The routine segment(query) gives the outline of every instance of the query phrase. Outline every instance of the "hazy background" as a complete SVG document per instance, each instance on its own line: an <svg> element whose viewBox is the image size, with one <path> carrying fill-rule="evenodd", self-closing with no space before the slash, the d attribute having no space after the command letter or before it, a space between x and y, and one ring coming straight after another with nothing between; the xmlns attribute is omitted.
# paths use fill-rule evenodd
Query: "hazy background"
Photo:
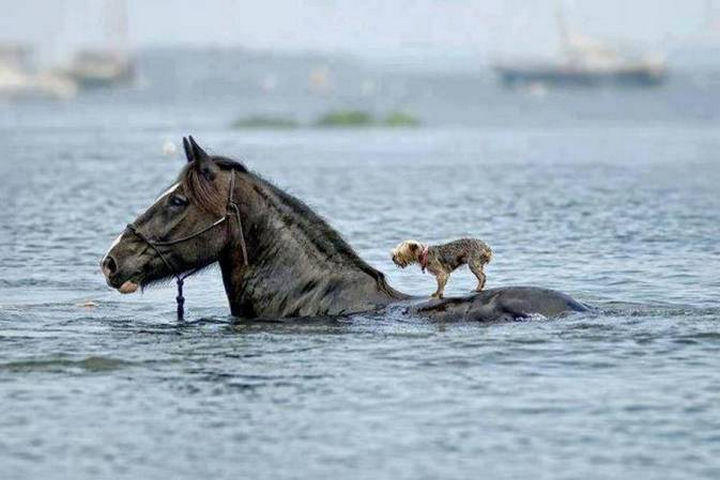
<svg viewBox="0 0 720 480"><path fill-rule="evenodd" d="M129 0L127 4L129 48L139 48L176 45L193 46L239 46L261 49L347 53L372 59L408 62L432 59L425 67L436 67L440 64L465 69L478 68L496 56L510 54L551 55L557 50L558 34L555 18L556 5L561 5L570 24L586 33L673 54L682 53L683 61L700 53L687 54L687 46L717 42L720 9L713 0L640 0L572 1L558 2L531 0L457 0L337 1L321 0L309 2L282 0L251 1L229 0L194 1L190 0ZM4 0L2 6L4 20L0 40L26 42L36 46L43 62L61 62L76 49L106 41L107 2L88 0L30 0L19 2Z"/></svg>

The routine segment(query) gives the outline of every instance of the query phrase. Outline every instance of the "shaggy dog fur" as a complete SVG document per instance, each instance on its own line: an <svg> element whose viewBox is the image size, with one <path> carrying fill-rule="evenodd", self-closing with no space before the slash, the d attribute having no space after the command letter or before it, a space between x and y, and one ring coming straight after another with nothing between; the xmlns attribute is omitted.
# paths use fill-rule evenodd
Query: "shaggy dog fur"
<svg viewBox="0 0 720 480"><path fill-rule="evenodd" d="M489 263L492 257L492 250L486 243L478 239L464 238L445 244L434 246L426 245L414 240L408 240L400 243L392 251L392 261L398 266L402 268L415 263L420 263L423 272L427 270L437 278L437 291L431 295L436 298L442 298L445 286L451 273L465 263L478 280L476 291L482 291L486 280L483 268L485 264Z"/></svg>

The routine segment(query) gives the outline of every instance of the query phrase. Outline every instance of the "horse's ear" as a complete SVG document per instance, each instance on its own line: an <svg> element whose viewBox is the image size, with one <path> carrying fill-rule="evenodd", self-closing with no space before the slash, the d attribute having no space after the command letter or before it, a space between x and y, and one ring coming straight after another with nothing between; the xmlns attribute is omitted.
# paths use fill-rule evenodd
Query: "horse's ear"
<svg viewBox="0 0 720 480"><path fill-rule="evenodd" d="M189 141L190 149L195 168L209 180L214 180L217 167L210 156L197 144L192 136L189 136Z"/></svg>
<svg viewBox="0 0 720 480"><path fill-rule="evenodd" d="M186 137L183 137L183 145L187 161L188 162L192 162L194 159L192 149L188 140Z"/></svg>
<svg viewBox="0 0 720 480"><path fill-rule="evenodd" d="M197 144L192 136L189 136L189 140L192 150L193 154L193 158L197 160L200 159L209 158L209 155Z"/></svg>

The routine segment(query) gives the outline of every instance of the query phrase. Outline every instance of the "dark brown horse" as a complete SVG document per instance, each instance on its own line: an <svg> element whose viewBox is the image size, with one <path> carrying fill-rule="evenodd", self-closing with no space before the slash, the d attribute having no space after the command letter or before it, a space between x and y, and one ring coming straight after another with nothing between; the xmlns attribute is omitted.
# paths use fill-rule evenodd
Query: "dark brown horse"
<svg viewBox="0 0 720 480"><path fill-rule="evenodd" d="M227 158L209 155L191 138L183 139L187 162L176 183L164 193L118 237L100 263L109 285L123 293L130 293L149 284L174 276L179 280L203 267L219 262L232 315L245 318L278 318L332 316L379 310L393 303L408 302L412 299L390 287L382 274L362 260L334 229L302 202L249 171L241 164ZM486 320L526 316L533 313L551 315L570 310L584 310L583 306L566 295L554 291L529 287L505 287L466 297L427 302L407 307L413 313L434 317Z"/></svg>

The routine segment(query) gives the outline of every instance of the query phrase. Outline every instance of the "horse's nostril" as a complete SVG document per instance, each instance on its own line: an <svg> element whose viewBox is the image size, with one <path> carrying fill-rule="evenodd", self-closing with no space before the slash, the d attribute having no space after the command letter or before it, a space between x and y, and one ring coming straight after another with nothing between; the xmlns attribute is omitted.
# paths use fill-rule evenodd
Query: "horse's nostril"
<svg viewBox="0 0 720 480"><path fill-rule="evenodd" d="M102 265L103 271L104 269L106 273L110 275L114 274L117 270L117 265L113 258L109 256L107 256L104 260Z"/></svg>

